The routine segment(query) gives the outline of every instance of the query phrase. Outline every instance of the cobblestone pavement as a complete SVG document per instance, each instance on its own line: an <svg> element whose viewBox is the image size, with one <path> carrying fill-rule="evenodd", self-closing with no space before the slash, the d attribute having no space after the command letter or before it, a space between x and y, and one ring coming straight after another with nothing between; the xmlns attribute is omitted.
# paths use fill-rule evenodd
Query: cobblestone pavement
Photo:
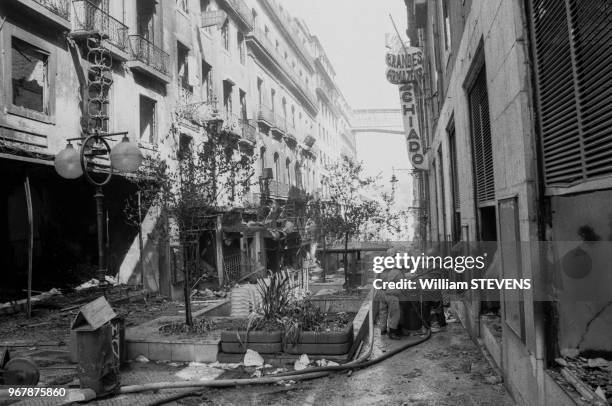
<svg viewBox="0 0 612 406"><path fill-rule="evenodd" d="M170 405L329 405L414 405L424 406L465 405L484 406L488 405L501 406L515 405L501 383L490 384L493 371L459 323L451 323L445 332L435 333L430 340L369 368L355 372L350 376L344 373L316 380L292 384L288 386L280 385L250 386L238 388L216 389L205 389L201 396L186 398L168 403ZM174 374L184 366L152 363L142 364L133 363L128 370L122 372L122 384L128 384L180 380ZM162 391L157 393L123 395L88 403L97 406L131 406L148 405L178 392ZM377 355L402 344L379 336L377 331L374 354ZM50 403L28 401L19 404L46 405Z"/></svg>

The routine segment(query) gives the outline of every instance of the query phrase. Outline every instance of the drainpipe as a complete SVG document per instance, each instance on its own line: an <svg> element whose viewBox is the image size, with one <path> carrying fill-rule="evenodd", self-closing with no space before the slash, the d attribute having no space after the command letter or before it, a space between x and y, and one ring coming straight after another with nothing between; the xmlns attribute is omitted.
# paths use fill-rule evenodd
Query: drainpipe
<svg viewBox="0 0 612 406"><path fill-rule="evenodd" d="M543 155L541 147L541 134L538 124L540 109L540 103L537 90L537 73L535 69L535 54L534 49L535 43L532 34L533 21L530 16L531 7L528 0L516 4L525 18L524 37L520 42L527 58L526 75L529 84L528 99L534 108L528 110L534 112L532 117L534 125L533 132L535 136L533 140L537 159L534 194L538 211L537 216L538 240L544 243L538 243L537 257L531 259L536 261L534 269L544 270L545 262L545 254L546 244L547 211L544 189L543 166ZM538 404L544 405L548 404L546 396L545 382L546 358L546 327L545 323L546 311L542 301L535 300L533 304L534 320L535 362L534 369L538 390L537 394Z"/></svg>

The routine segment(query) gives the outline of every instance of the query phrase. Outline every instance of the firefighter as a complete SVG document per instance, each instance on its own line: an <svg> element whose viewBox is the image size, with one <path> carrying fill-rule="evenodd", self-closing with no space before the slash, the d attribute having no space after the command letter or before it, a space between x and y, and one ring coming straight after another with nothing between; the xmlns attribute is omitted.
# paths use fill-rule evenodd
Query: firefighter
<svg viewBox="0 0 612 406"><path fill-rule="evenodd" d="M385 283L384 285L386 288L376 291L377 299L379 303L379 316L378 320L381 330L381 334L385 335L388 331L389 338L396 340L400 338L401 334L401 330L399 324L401 314L400 312L399 297L401 293L401 289L389 289ZM381 278L384 282L400 282L404 277L403 273L400 269L394 268L383 270ZM395 255L391 248L387 253L389 255Z"/></svg>

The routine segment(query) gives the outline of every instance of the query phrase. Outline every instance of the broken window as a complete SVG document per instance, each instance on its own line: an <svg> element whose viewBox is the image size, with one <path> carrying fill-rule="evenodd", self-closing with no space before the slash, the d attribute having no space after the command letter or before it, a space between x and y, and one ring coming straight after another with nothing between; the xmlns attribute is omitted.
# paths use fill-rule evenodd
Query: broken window
<svg viewBox="0 0 612 406"><path fill-rule="evenodd" d="M140 104L139 108L140 114L140 140L152 144L156 143L156 101L145 96L141 95L140 98Z"/></svg>
<svg viewBox="0 0 612 406"><path fill-rule="evenodd" d="M48 54L29 44L16 38L12 38L12 51L11 68L12 90L12 103L17 106L43 113L48 114L48 94L49 90L48 65Z"/></svg>

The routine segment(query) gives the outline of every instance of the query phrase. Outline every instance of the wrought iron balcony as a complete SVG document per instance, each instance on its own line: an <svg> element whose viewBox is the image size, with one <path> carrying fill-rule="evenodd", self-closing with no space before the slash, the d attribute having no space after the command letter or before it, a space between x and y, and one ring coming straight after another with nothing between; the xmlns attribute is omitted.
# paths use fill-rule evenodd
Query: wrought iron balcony
<svg viewBox="0 0 612 406"><path fill-rule="evenodd" d="M128 47L128 27L124 24L110 15L110 14L87 0L73 0L74 15L73 16L74 27L73 31L85 33L98 33L110 43L123 51L127 51Z"/></svg>
<svg viewBox="0 0 612 406"><path fill-rule="evenodd" d="M46 9L63 18L66 20L70 20L70 8L71 0L33 0L37 3L46 8Z"/></svg>
<svg viewBox="0 0 612 406"><path fill-rule="evenodd" d="M140 35L129 35L130 42L130 46L132 59L139 61L149 66L165 75L169 75L170 58L169 54L165 52L160 48L145 38Z"/></svg>
<svg viewBox="0 0 612 406"><path fill-rule="evenodd" d="M221 131L225 133L238 138L242 136L242 129L240 117L235 114L223 110L220 112L220 116L223 121Z"/></svg>
<svg viewBox="0 0 612 406"><path fill-rule="evenodd" d="M290 188L288 184L280 182L276 180L270 180L269 186L270 196L280 198L287 198L289 194L289 190Z"/></svg>
<svg viewBox="0 0 612 406"><path fill-rule="evenodd" d="M256 134L256 128L250 120L246 119L241 119L240 122L241 122L242 132L242 140L250 143L253 145L255 145L257 141Z"/></svg>
<svg viewBox="0 0 612 406"><path fill-rule="evenodd" d="M271 108L267 106L262 104L263 105L260 105L257 117L257 121L261 124L262 124L268 127L271 127L275 126L275 122L274 113Z"/></svg>
<svg viewBox="0 0 612 406"><path fill-rule="evenodd" d="M194 102L194 95L192 90L189 86L184 84L182 80L180 82L179 80L178 91L178 101L179 105L186 105L190 104Z"/></svg>

